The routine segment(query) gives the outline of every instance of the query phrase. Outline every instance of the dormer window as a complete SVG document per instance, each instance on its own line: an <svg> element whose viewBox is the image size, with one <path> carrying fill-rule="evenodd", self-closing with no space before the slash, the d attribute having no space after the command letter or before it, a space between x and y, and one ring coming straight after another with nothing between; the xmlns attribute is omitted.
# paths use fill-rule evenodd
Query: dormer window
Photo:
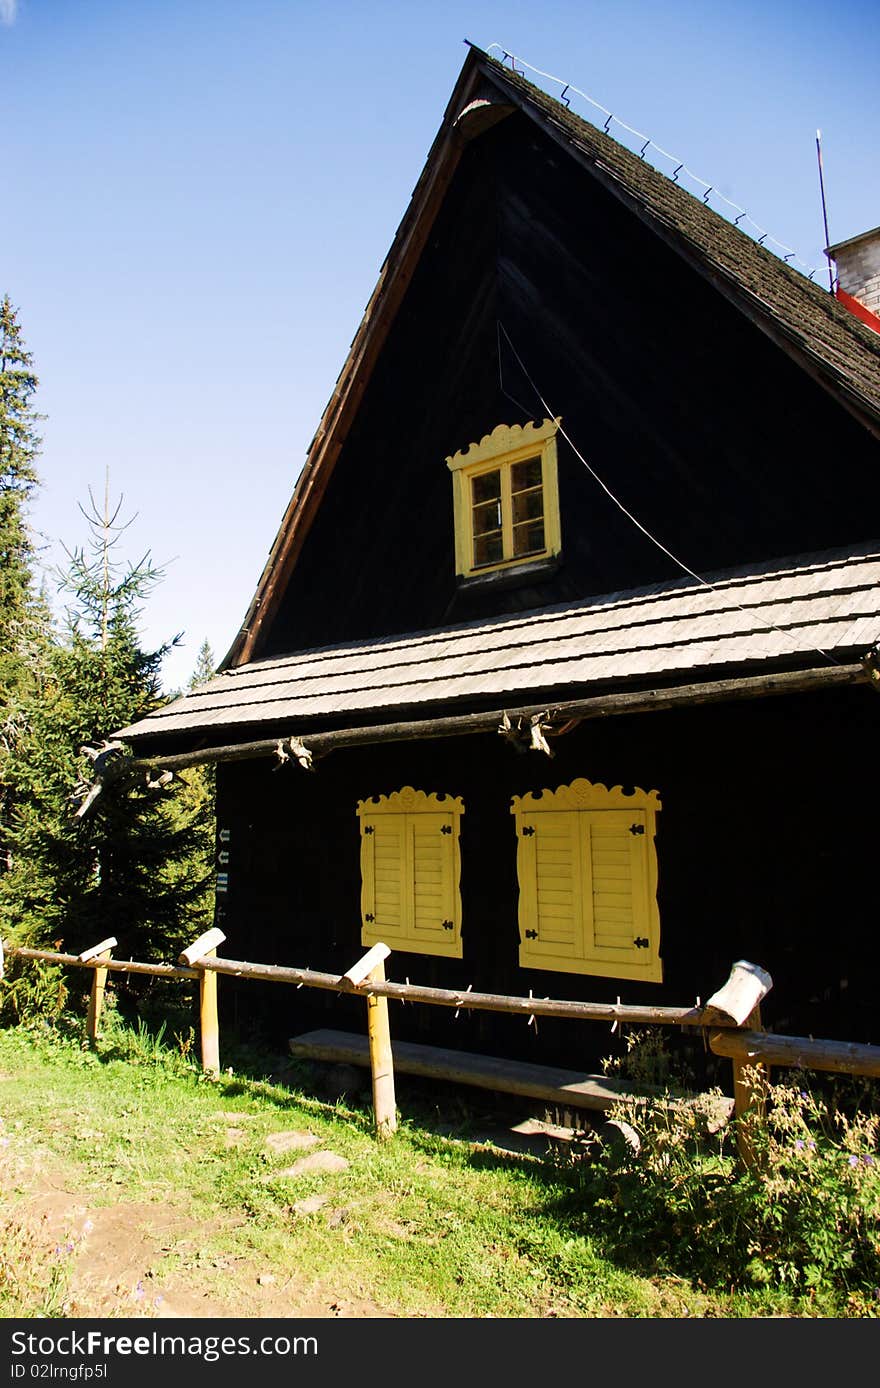
<svg viewBox="0 0 880 1388"><path fill-rule="evenodd" d="M558 497L556 439L560 418L540 424L497 426L491 434L445 460L453 475L456 569L459 578L468 579L556 557L562 549Z"/></svg>

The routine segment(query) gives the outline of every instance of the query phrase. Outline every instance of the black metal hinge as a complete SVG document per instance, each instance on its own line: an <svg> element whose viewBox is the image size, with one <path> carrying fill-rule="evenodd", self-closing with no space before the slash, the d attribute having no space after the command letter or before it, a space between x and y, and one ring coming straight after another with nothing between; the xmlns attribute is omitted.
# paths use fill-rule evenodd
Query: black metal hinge
<svg viewBox="0 0 880 1388"><path fill-rule="evenodd" d="M375 918L374 914L368 912L365 916L365 922L374 922Z"/></svg>
<svg viewBox="0 0 880 1388"><path fill-rule="evenodd" d="M648 938L642 937L635 937L634 943L636 948L648 948L650 943Z"/></svg>
<svg viewBox="0 0 880 1388"><path fill-rule="evenodd" d="M645 832L645 827L641 824L634 824L630 826L630 833L634 835L643 835Z"/></svg>
<svg viewBox="0 0 880 1388"><path fill-rule="evenodd" d="M522 830L522 836L533 836L535 832L534 826L525 826Z"/></svg>
<svg viewBox="0 0 880 1388"><path fill-rule="evenodd" d="M454 925L453 921L449 920L445 920L441 923L443 929L448 930L454 930Z"/></svg>
<svg viewBox="0 0 880 1388"><path fill-rule="evenodd" d="M372 834L374 833L374 826L369 824L365 825L363 831L365 835Z"/></svg>
<svg viewBox="0 0 880 1388"><path fill-rule="evenodd" d="M441 833L447 835L452 834L452 825L442 825L440 831Z"/></svg>
<svg viewBox="0 0 880 1388"><path fill-rule="evenodd" d="M525 937L528 939L536 939L538 934L537 930L525 930Z"/></svg>

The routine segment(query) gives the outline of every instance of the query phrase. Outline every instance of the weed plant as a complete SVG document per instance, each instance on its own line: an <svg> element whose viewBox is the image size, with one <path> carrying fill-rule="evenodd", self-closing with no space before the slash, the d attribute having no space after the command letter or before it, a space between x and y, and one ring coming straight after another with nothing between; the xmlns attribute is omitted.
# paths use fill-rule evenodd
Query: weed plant
<svg viewBox="0 0 880 1388"><path fill-rule="evenodd" d="M628 1142L593 1141L588 1160L577 1167L581 1197L589 1206L591 1224L623 1261L634 1267L649 1262L676 1274L684 1272L706 1288L735 1290L786 1289L835 1315L840 1305L849 1305L849 1314L878 1315L880 1298L880 1094L875 1084L839 1080L822 1085L812 1076L788 1072L787 1078L769 1084L763 1070L747 1071L757 1101L742 1125L752 1156L748 1164L738 1157L735 1122L718 1126L719 1090L685 1104L622 1102L609 1115L631 1135ZM665 1065L662 1043L652 1033L635 1033L618 1073L626 1077L653 1078Z"/></svg>

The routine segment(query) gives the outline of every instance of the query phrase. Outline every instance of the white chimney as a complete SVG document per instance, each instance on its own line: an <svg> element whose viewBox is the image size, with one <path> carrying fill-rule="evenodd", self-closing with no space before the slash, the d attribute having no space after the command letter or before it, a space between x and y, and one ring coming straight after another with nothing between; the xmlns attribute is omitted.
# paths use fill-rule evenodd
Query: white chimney
<svg viewBox="0 0 880 1388"><path fill-rule="evenodd" d="M838 296L845 304L848 298L853 299L876 320L880 331L880 226L872 230L826 248L826 255L835 261L837 272ZM857 315L863 317L855 307Z"/></svg>

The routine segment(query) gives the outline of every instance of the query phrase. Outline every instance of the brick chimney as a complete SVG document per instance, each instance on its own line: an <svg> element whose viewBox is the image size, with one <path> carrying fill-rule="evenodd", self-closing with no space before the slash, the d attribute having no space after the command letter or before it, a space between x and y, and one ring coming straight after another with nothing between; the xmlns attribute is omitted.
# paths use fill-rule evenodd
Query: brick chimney
<svg viewBox="0 0 880 1388"><path fill-rule="evenodd" d="M836 297L875 331L880 332L880 226L872 230L826 248L826 255L835 262L837 270Z"/></svg>

